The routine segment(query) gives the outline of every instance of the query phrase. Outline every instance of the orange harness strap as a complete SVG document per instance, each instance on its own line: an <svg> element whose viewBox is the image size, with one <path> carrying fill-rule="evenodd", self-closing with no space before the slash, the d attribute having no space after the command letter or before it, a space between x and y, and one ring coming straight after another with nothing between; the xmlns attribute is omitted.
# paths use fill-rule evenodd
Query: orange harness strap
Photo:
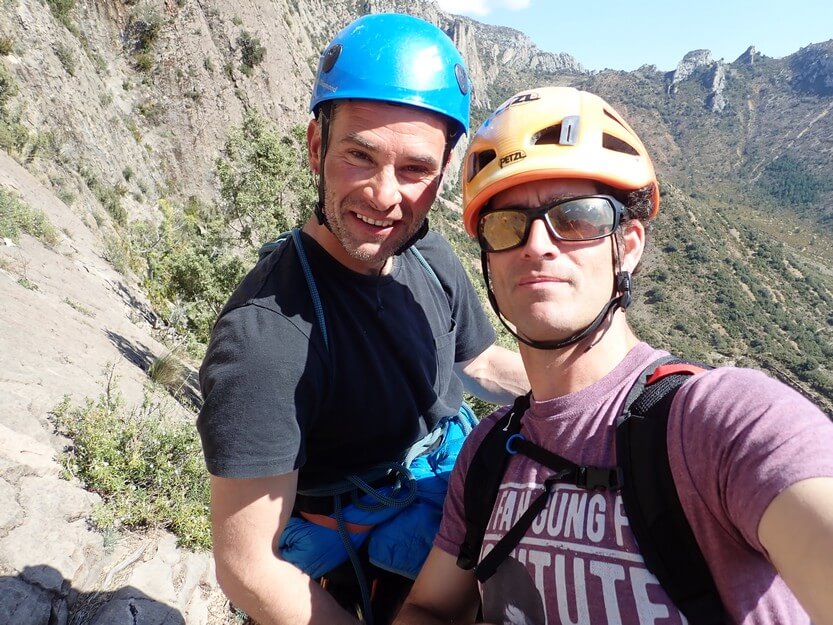
<svg viewBox="0 0 833 625"><path fill-rule="evenodd" d="M306 520L318 525L332 530L337 531L338 527L336 519L325 515L309 513L302 511L298 513ZM345 526L348 531L352 533L364 533L370 531L375 525L368 525L345 522Z"/></svg>

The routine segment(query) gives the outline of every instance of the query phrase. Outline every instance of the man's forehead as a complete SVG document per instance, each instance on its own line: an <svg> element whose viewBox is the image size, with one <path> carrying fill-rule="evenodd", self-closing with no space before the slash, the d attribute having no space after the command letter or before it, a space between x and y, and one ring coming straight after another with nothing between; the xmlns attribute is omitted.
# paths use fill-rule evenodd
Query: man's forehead
<svg viewBox="0 0 833 625"><path fill-rule="evenodd" d="M350 119L359 118L367 118L374 121L382 121L386 123L411 122L423 123L446 130L448 120L444 115L430 110L406 104L363 99L361 100L338 100L334 109L339 117Z"/></svg>
<svg viewBox="0 0 833 625"><path fill-rule="evenodd" d="M508 188L496 194L489 203L494 207L514 205L536 205L577 196L599 193L601 187L595 181L582 179L567 179L551 178L522 183Z"/></svg>

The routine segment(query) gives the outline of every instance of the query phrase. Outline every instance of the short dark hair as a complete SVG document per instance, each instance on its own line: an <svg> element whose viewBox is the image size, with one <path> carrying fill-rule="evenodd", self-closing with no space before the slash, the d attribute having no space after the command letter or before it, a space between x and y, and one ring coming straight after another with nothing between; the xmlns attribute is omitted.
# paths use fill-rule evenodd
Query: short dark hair
<svg viewBox="0 0 833 625"><path fill-rule="evenodd" d="M610 188L608 193L619 200L626 208L619 228L614 234L617 247L621 256L624 246L623 229L629 221L638 220L643 224L646 235L646 242L652 227L650 216L653 211L653 196L654 186L651 184L636 190L627 191ZM642 266L642 258L631 273L635 275L641 272Z"/></svg>

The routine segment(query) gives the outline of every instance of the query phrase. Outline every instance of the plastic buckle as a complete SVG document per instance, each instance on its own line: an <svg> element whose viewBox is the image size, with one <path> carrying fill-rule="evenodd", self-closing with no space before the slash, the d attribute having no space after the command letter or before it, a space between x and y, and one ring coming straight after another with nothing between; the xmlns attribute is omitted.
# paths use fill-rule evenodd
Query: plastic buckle
<svg viewBox="0 0 833 625"><path fill-rule="evenodd" d="M506 450L509 454L514 455L519 452L516 450L512 449L512 444L515 439L525 440L524 436L518 433L516 433L509 437L506 441L505 446Z"/></svg>
<svg viewBox="0 0 833 625"><path fill-rule="evenodd" d="M611 468L588 466L580 466L578 472L578 476L576 481L576 485L584 489L596 491L619 490L622 484L622 476L620 467Z"/></svg>

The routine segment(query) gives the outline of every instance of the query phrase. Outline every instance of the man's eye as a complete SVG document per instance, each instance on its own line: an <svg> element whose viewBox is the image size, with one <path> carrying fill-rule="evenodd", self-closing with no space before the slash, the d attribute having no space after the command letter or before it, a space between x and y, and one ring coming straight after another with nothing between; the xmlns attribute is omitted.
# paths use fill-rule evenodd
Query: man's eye
<svg viewBox="0 0 833 625"><path fill-rule="evenodd" d="M365 153L361 151L355 150L351 150L349 153L351 157L352 157L358 160L367 161L371 160L369 156Z"/></svg>

